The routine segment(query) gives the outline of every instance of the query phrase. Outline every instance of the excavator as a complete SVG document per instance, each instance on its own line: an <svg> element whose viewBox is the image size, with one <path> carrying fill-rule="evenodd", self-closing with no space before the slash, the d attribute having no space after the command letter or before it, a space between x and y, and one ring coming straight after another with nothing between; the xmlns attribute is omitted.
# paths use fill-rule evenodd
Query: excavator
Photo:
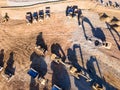
<svg viewBox="0 0 120 90"><path fill-rule="evenodd" d="M46 50L40 47L42 46L36 46L34 49L34 50L37 55L44 56L45 55L44 51Z"/></svg>
<svg viewBox="0 0 120 90"><path fill-rule="evenodd" d="M57 56L58 55L52 54L51 56L51 60L52 60L57 63L60 64L60 63L64 65L67 69L71 75L78 79L80 79L80 76L84 77L85 79L86 77L86 81L91 81L91 79L83 74L83 71L78 72L80 71L76 70L78 69L74 67L74 66L66 64L61 60L62 59Z"/></svg>
<svg viewBox="0 0 120 90"><path fill-rule="evenodd" d="M88 82L92 81L92 79L84 75L84 72L82 71L79 72L77 69L77 68L74 67L74 66L66 64L60 59L62 58L59 58L56 54L52 54L51 56L51 60L52 60L58 64L60 64L60 63L64 65L67 69L71 75L78 79L80 79L80 76L84 77L86 80L86 82ZM95 90L104 90L102 86L96 82L95 81L92 85L92 89Z"/></svg>

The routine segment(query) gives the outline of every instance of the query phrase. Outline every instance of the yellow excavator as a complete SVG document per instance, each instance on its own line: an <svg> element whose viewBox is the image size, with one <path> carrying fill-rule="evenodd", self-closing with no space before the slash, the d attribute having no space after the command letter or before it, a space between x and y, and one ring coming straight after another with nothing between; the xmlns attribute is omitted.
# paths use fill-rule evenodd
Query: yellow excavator
<svg viewBox="0 0 120 90"><path fill-rule="evenodd" d="M59 58L56 54L52 54L51 56L51 60L52 60L57 63L60 64L60 63L64 65L67 69L71 75L78 79L80 79L80 76L84 77L88 83L89 82L93 80L87 76L85 76L83 71L78 72L80 71L76 70L78 69L74 67L75 66L69 65L64 63L61 58ZM97 83L94 82L92 85L92 89L95 90L104 90L102 86L101 86Z"/></svg>
<svg viewBox="0 0 120 90"><path fill-rule="evenodd" d="M80 71L76 70L78 69L74 67L74 66L66 64L60 59L62 58L59 58L56 54L52 54L51 56L51 60L52 60L57 63L59 64L60 63L64 65L72 76L77 77L75 78L80 79L80 76L84 77L85 79L86 77L86 81L91 81L91 79L83 74L83 71L78 72Z"/></svg>

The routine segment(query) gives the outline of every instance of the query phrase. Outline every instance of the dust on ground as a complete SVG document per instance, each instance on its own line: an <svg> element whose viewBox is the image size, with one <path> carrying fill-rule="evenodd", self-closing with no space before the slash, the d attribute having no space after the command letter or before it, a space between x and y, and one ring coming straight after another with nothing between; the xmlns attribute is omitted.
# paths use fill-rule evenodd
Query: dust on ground
<svg viewBox="0 0 120 90"><path fill-rule="evenodd" d="M69 74L65 68L61 65L57 65L50 60L51 50L52 45L56 44L57 43L65 54L66 58L65 62L73 62L69 60L68 55L72 53L72 59L76 60L78 66L86 71L87 71L90 63L95 71L94 77L90 74L91 79L92 78L97 78L98 81L103 82L104 88L106 88L106 90L117 90L116 88L120 89L119 85L120 75L119 66L120 68L119 43L120 45L119 39L119 35L118 37L119 32L116 34L113 30L109 30L104 22L101 22L97 13L92 11L87 10L83 10L83 16L85 17L81 28L78 26L78 22L76 18L70 19L67 18L64 11L56 12L58 13L53 12L50 19L46 19L42 22L40 22L30 25L26 25L26 24L25 20L11 20L5 23L1 23L0 26L0 50L4 48L4 68L5 70L8 65L8 61L12 61L12 68L15 74L12 80L9 82L2 77L3 72L1 72L0 79L0 90L38 90L43 88L41 85L37 84L35 80L30 77L27 73L28 70L34 62L35 60L39 62L42 67L41 63L44 63L42 68L43 70L47 70L47 72L45 72L45 77L49 79L51 82L59 85L65 90L91 90L90 83L87 83L83 77L82 79L82 77L78 80ZM93 42L86 41L85 36L85 32L88 37L94 36L101 39L101 35L108 41L112 43L112 47L111 50L107 50L103 48L95 47ZM45 57L41 59L41 57L34 55L34 47L38 44L44 43L47 47L47 51L48 50ZM96 56L96 60L92 62L92 56ZM101 31L100 35L96 36L96 35L98 31ZM51 83L49 87L48 85L48 90L51 88ZM52 68L56 68L51 70L51 66L52 64ZM33 57L33 60L31 60L31 57ZM54 71L58 73L54 74ZM91 25L92 23L92 27L91 29ZM11 53L13 53L12 55L11 57Z"/></svg>

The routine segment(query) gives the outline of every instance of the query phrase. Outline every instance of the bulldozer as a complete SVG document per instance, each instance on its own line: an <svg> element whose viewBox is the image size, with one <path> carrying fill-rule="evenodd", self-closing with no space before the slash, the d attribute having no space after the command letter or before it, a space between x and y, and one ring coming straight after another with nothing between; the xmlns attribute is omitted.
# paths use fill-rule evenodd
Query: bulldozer
<svg viewBox="0 0 120 90"><path fill-rule="evenodd" d="M39 10L39 15L38 13L39 21L39 22L43 21L44 17L44 11L43 10Z"/></svg>

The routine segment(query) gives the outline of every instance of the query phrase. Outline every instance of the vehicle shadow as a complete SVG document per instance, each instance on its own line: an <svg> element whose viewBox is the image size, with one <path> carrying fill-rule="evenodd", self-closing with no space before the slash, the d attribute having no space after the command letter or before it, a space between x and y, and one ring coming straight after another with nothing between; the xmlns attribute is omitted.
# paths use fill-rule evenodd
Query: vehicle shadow
<svg viewBox="0 0 120 90"><path fill-rule="evenodd" d="M31 77L30 85L30 89L28 90L41 90L39 89L39 85L40 84L36 83L35 79Z"/></svg>
<svg viewBox="0 0 120 90"><path fill-rule="evenodd" d="M38 72L40 77L44 77L44 76L47 72L47 65L44 59L45 58L38 55L34 52L33 52L30 58L30 59L32 62L30 67L34 69Z"/></svg>
<svg viewBox="0 0 120 90"><path fill-rule="evenodd" d="M5 74L9 75L10 74L14 75L15 73L15 69L17 69L13 67L14 63L14 52L11 52L9 58L7 62L7 65L4 72L5 72Z"/></svg>
<svg viewBox="0 0 120 90"><path fill-rule="evenodd" d="M40 47L44 49L44 52L48 50L47 45L46 45L44 40L43 37L43 33L41 31L37 37L36 42L37 47L38 46L42 46Z"/></svg>
<svg viewBox="0 0 120 90"><path fill-rule="evenodd" d="M51 69L53 70L52 79L52 85L54 85L54 84L60 87L61 88L63 89L61 90L71 90L71 85L69 76L67 71L64 65L60 64L57 64L57 63L53 61L52 63L51 61Z"/></svg>
<svg viewBox="0 0 120 90"><path fill-rule="evenodd" d="M0 66L3 67L4 65L4 49L1 49L0 54Z"/></svg>
<svg viewBox="0 0 120 90"><path fill-rule="evenodd" d="M110 24L106 22L107 27L109 30L109 31L111 34L117 46L118 50L120 50L120 44L119 44L117 39L114 34L115 32L118 37L120 42L120 35L119 34L115 29L111 28ZM113 32L114 32L114 33L113 34Z"/></svg>
<svg viewBox="0 0 120 90"><path fill-rule="evenodd" d="M87 40L88 36L89 37L86 33L86 31L84 23L90 24L88 25L91 27L92 35L97 38L101 40L102 41L106 41L106 38L104 33L101 29L101 28L96 27L98 28L94 28L94 27L91 22L87 17L83 17L82 20L82 26L85 39Z"/></svg>
<svg viewBox="0 0 120 90"><path fill-rule="evenodd" d="M85 76L89 76L92 80L92 81L87 82L85 78L81 76L80 75L80 79L78 79L74 78L74 82L75 84L78 89L79 90L91 90L92 88L92 86L94 83L98 83L99 85L104 86L105 90L117 90L115 87L111 85L107 82L105 80L104 76L102 74L101 69L97 60L96 57L92 56L90 56L90 57L85 64L84 59L82 52L81 46L78 44L74 44L72 50L70 47L68 50L68 59L74 67L76 67L79 71L81 70L83 71ZM78 60L77 58L79 54L81 59L80 62L81 60L81 65L83 66L80 66L79 62L78 64Z"/></svg>
<svg viewBox="0 0 120 90"><path fill-rule="evenodd" d="M61 44L55 43L54 42L51 46L51 53L55 54L60 58L61 58L64 63L66 58L66 57L64 52L60 45Z"/></svg>
<svg viewBox="0 0 120 90"><path fill-rule="evenodd" d="M98 61L97 61L96 57L92 56L91 55L89 61L88 59L86 64L87 70L89 75L92 80L90 83L91 87L93 84L94 83L98 83L99 85L104 87L105 89L106 90L118 90L113 86L111 85L107 82L106 82L104 77L101 72ZM96 72L97 70L98 72L99 73ZM98 74L99 74L99 75L98 76Z"/></svg>
<svg viewBox="0 0 120 90"><path fill-rule="evenodd" d="M69 48L67 52L68 59L75 68L77 68L78 72L82 71L80 70L84 71L85 74L87 71L88 70L86 70L84 65L85 65L83 60L84 60L82 53L82 50L80 44L75 44L74 43L73 48ZM90 83L87 83L85 78L81 76L80 77L79 75L80 79L78 79L74 77L74 82L75 84L78 89L79 90L91 90L91 88L89 84ZM82 62L82 66L80 66L80 64L78 62L78 58L77 58L80 54L80 61Z"/></svg>
<svg viewBox="0 0 120 90"><path fill-rule="evenodd" d="M32 62L30 66L30 68L32 68L38 72L39 74L40 75L36 78L43 77L46 75L47 71L47 65L44 59L44 57L38 55L34 52L33 52L30 57L31 62ZM30 90L39 90L39 84L38 82L37 84L35 79L31 77L30 86Z"/></svg>

